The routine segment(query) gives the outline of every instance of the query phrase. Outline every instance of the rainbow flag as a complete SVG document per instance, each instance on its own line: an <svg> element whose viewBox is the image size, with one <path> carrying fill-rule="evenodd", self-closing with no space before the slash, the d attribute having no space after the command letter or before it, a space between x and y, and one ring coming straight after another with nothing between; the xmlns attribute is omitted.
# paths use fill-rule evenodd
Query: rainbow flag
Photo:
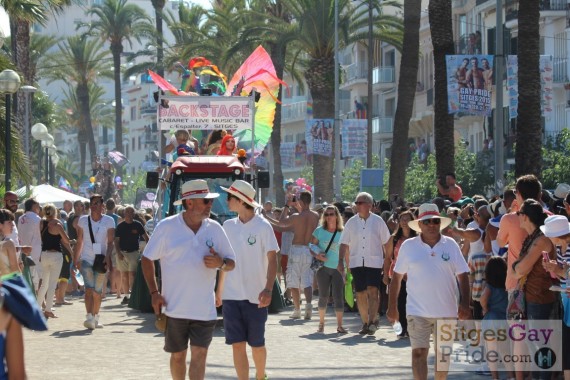
<svg viewBox="0 0 570 380"><path fill-rule="evenodd" d="M60 188L67 191L71 191L71 186L69 182L62 176L60 176L59 182L58 184L59 188Z"/></svg>

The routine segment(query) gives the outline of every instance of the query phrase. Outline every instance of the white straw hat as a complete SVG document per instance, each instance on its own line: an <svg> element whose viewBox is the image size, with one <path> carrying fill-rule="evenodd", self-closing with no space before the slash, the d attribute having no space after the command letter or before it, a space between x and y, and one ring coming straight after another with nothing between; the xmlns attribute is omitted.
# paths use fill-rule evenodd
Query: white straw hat
<svg viewBox="0 0 570 380"><path fill-rule="evenodd" d="M252 207L257 208L262 206L255 201L256 192L252 185L245 181L241 180L237 180L228 188L221 187L221 189L227 192L240 199Z"/></svg>
<svg viewBox="0 0 570 380"><path fill-rule="evenodd" d="M559 199L564 199L570 191L570 185L569 185L565 183L561 183L559 184L558 184L554 192L554 197L558 198Z"/></svg>
<svg viewBox="0 0 570 380"><path fill-rule="evenodd" d="M173 203L175 205L181 205L183 199L211 199L219 197L220 194L216 193L211 193L205 180L198 179L186 182L182 185L181 198Z"/></svg>
<svg viewBox="0 0 570 380"><path fill-rule="evenodd" d="M436 204L429 203L425 203L420 206L419 210L418 219L413 220L408 222L409 227L417 232L421 232L419 225L420 222L424 220L437 218L441 219L440 227L440 231L444 229L451 224L451 219L447 217L442 217Z"/></svg>

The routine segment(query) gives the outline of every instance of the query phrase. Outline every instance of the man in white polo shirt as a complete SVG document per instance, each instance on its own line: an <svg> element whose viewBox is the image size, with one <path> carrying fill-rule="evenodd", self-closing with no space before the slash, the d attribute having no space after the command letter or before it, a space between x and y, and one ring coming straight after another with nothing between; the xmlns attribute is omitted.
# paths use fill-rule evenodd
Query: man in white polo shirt
<svg viewBox="0 0 570 380"><path fill-rule="evenodd" d="M420 233L417 237L406 240L400 248L389 290L389 302L387 316L391 323L397 322L399 318L397 302L402 278L407 274L407 304L406 304L408 328L412 349L412 366L414 379L427 379L427 359L430 343L430 336L434 331L436 320L445 318L456 319L468 319L470 315L469 302L469 286L468 277L469 269L456 242L452 238L442 235L441 231L451 223L450 218L440 216L439 210L435 204L421 204L418 219L407 223L411 228ZM445 379L448 371L436 371L435 379ZM459 283L460 297L459 307L457 300L457 283Z"/></svg>
<svg viewBox="0 0 570 380"><path fill-rule="evenodd" d="M229 271L235 268L235 254L223 229L218 223L209 218L213 202L220 194L210 192L206 180L191 180L182 185L181 198L173 204L183 206L184 211L163 220L157 225L144 251L141 263L144 276L151 294L153 310L158 315L164 305L167 318L164 350L170 353L170 370L173 379L204 379L208 349L211 342L217 318L214 289L217 271ZM160 293L155 275L154 260L160 260L161 270L162 288ZM190 343L191 358L188 376L186 372L186 362L188 343Z"/></svg>
<svg viewBox="0 0 570 380"><path fill-rule="evenodd" d="M358 308L363 324L359 334L366 334L373 335L377 329L379 323L377 318L381 295L379 290L381 285L385 246L390 237L390 233L383 219L379 216L371 212L373 204L373 198L370 193L362 192L357 195L355 203L358 214L348 220L340 238L340 246L338 270L344 274L344 259L353 275L353 283L355 288Z"/></svg>
<svg viewBox="0 0 570 380"><path fill-rule="evenodd" d="M226 344L232 344L234 365L239 380L249 380L249 366L246 345L252 347L252 355L256 370L255 379L264 379L267 353L265 346L265 325L268 314L267 306L271 303L273 287L277 271L277 252L279 247L271 224L260 215L255 213L255 208L262 207L254 200L256 191L249 183L238 179L228 189L221 187L227 194L227 201L230 211L237 212L238 217L226 221L223 226L236 254L236 270L220 274L217 291L217 301L223 300L223 310Z"/></svg>

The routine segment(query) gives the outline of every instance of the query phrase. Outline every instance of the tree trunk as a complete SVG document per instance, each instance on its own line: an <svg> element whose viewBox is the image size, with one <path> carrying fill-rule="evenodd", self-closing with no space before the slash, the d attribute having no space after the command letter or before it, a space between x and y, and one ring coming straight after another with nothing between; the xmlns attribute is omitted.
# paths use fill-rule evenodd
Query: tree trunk
<svg viewBox="0 0 570 380"><path fill-rule="evenodd" d="M30 72L30 22L18 19L15 22L15 30L16 34L13 38L16 42L13 52L14 62L19 71L23 76L21 85L29 85L33 84ZM13 110L15 110L14 119L16 122L16 126L22 137L25 136L24 129L26 125L25 119L26 111L26 95L23 91L19 91L14 98L14 103Z"/></svg>
<svg viewBox="0 0 570 380"><path fill-rule="evenodd" d="M80 130L78 132L79 154L80 152L80 175L81 177L85 176L86 172L86 143L87 139L85 130ZM89 178L91 175L91 173L89 173Z"/></svg>
<svg viewBox="0 0 570 380"><path fill-rule="evenodd" d="M162 14L166 1L167 0L153 0L152 2L155 9L156 22L157 38L157 72L160 76L164 77L164 64L163 66L164 50L163 23L163 19Z"/></svg>
<svg viewBox="0 0 570 380"><path fill-rule="evenodd" d="M123 50L123 47L121 43L113 43L111 46L111 50L113 58L114 76L115 107L115 150L123 153L123 141L122 118L122 109L121 86L121 71L120 64L121 54ZM117 177L122 175L122 168L117 167L116 173Z"/></svg>
<svg viewBox="0 0 570 380"><path fill-rule="evenodd" d="M408 147L409 125L413 110L414 104L410 99L414 99L415 95L418 69L419 63L419 32L421 13L421 1L408 1L404 3L404 31L403 48L398 85L398 96L397 107L395 117L389 180L389 194L397 194L404 195L406 169L407 165Z"/></svg>
<svg viewBox="0 0 570 380"><path fill-rule="evenodd" d="M451 0L431 0L428 7L431 36L434 50L434 78L435 82L434 97L434 111L435 115L434 119L436 164L437 176L455 172L454 151L454 121L453 116L448 113L448 104L447 82L446 63L445 56L454 54L454 48L452 28L452 23Z"/></svg>
<svg viewBox="0 0 570 380"><path fill-rule="evenodd" d="M89 145L89 150L91 157L97 156L96 146L91 116L90 103L90 96L88 87L87 83L77 84L76 93L80 105L81 111L81 116L83 123L83 127L85 131L85 135L86 141Z"/></svg>
<svg viewBox="0 0 570 380"><path fill-rule="evenodd" d="M272 150L274 172L273 173L273 182L272 184L276 199L276 204L281 205L285 204L285 193L283 185L284 178L281 165L282 163L280 151L281 139L281 126L282 104L278 103L276 105L274 121L270 139ZM282 44L269 43L270 55L275 68L277 78L283 78L285 60L286 46ZM283 85L278 94L278 101L282 100Z"/></svg>
<svg viewBox="0 0 570 380"><path fill-rule="evenodd" d="M539 19L540 15L539 2L531 1L520 1L518 14L519 32L519 41L525 41L518 46L518 81L519 101L517 123L515 163L515 177L527 174L534 174L540 178L541 174L542 158L541 154L542 142L541 111L540 107L541 83L539 67Z"/></svg>
<svg viewBox="0 0 570 380"><path fill-rule="evenodd" d="M331 57L311 58L309 66L305 73L305 77L313 99L313 111L315 119L334 119L334 55L329 56ZM322 201L332 202L334 196L333 181L333 167L334 159L330 157L317 155L313 155L314 196L315 203ZM334 140L333 138L332 150L334 153Z"/></svg>

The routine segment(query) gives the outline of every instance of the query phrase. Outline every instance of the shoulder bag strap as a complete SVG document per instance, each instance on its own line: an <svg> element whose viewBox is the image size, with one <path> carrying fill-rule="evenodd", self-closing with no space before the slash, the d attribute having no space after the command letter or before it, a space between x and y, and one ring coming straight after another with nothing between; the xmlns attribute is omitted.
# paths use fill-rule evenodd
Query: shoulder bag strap
<svg viewBox="0 0 570 380"><path fill-rule="evenodd" d="M327 253L338 231L336 229L326 249L325 250L325 254Z"/></svg>
<svg viewBox="0 0 570 380"><path fill-rule="evenodd" d="M88 223L90 235L92 243L93 244L95 244L94 233L93 235L91 220L89 215L88 217Z"/></svg>

